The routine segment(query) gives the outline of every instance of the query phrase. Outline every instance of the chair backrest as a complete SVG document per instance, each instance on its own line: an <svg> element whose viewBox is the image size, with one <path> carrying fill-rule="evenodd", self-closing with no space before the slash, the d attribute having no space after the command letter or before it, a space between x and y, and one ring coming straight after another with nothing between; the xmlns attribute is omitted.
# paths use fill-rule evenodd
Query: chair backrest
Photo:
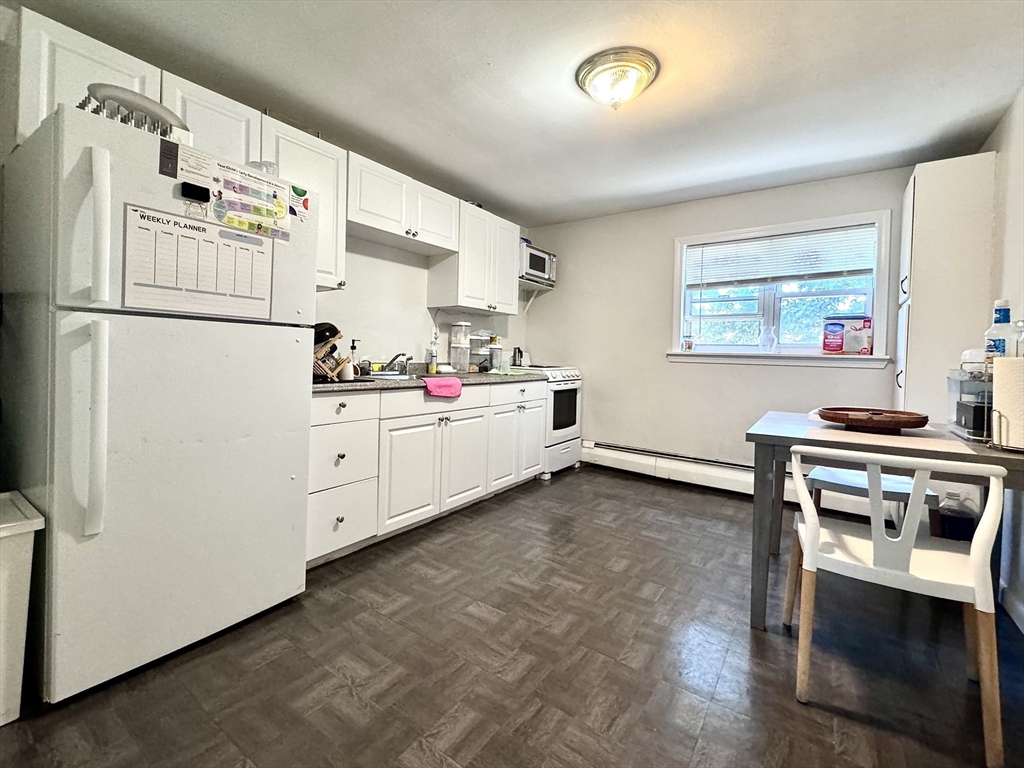
<svg viewBox="0 0 1024 768"><path fill-rule="evenodd" d="M791 449L794 482L806 525L806 537L803 559L804 569L816 571L820 528L817 511L807 486L801 458L818 459L865 467L868 483L874 568L907 572L919 529L929 479L932 473L989 478L988 500L971 544L970 555L976 590L987 593L991 602L991 574L989 563L1002 512L1003 484L1006 470L1000 466L871 453L860 451L796 445ZM901 530L896 537L890 537L886 531L882 487L882 466L914 471L914 479ZM992 611L992 607L984 608L983 595L978 595L978 609Z"/></svg>

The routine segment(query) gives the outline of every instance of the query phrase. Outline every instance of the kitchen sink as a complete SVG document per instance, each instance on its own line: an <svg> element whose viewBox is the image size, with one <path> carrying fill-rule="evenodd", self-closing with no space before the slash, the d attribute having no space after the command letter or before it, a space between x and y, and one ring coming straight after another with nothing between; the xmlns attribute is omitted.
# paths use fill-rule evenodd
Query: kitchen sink
<svg viewBox="0 0 1024 768"><path fill-rule="evenodd" d="M368 382L369 381L400 381L416 379L416 375L411 375L392 373L375 373L363 376L355 377L354 381Z"/></svg>

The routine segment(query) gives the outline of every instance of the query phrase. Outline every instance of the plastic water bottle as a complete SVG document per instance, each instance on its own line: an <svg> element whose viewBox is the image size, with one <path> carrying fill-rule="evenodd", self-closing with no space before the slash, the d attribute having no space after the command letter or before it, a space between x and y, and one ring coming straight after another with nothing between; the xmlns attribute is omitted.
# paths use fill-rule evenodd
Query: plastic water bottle
<svg viewBox="0 0 1024 768"><path fill-rule="evenodd" d="M986 358L990 360L995 357L1007 356L1008 346L1016 344L1016 335L1014 327L1010 321L1010 312L1008 299L999 299L994 302L994 323L984 334L985 342Z"/></svg>

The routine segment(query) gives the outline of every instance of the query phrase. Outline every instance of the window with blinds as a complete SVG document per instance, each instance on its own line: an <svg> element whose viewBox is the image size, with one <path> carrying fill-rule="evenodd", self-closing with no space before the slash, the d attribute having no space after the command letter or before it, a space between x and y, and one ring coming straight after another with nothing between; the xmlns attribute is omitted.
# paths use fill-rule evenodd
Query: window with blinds
<svg viewBox="0 0 1024 768"><path fill-rule="evenodd" d="M681 336L699 351L759 351L759 341L767 329L772 329L777 340L776 352L815 353L821 350L824 317L839 315L873 315L876 271L879 260L879 226L877 221L846 226L788 232L761 237L718 237L714 241L686 244L682 252L683 303Z"/></svg>

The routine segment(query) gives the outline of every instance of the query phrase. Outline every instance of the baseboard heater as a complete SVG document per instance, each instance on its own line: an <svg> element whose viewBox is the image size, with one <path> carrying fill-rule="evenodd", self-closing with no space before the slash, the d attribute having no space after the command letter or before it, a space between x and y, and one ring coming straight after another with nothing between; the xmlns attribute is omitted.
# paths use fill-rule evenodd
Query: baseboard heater
<svg viewBox="0 0 1024 768"><path fill-rule="evenodd" d="M692 484L753 496L753 467L748 465L607 443L583 440L582 458L584 462L657 477L663 479ZM822 506L830 509L860 514L868 514L868 500L825 492L822 499ZM787 472L785 500L796 503L797 499L791 475Z"/></svg>

